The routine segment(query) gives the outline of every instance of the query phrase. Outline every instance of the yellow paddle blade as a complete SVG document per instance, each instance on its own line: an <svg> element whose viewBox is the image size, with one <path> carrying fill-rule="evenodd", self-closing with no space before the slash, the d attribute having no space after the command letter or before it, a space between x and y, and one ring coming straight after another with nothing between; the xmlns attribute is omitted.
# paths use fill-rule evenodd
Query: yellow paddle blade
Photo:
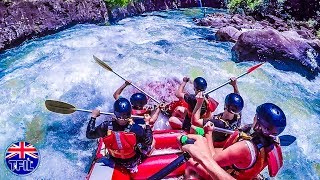
<svg viewBox="0 0 320 180"><path fill-rule="evenodd" d="M46 108L50 111L62 114L70 114L76 111L75 107L73 105L58 101L52 100L46 100L45 103Z"/></svg>
<svg viewBox="0 0 320 180"><path fill-rule="evenodd" d="M113 71L111 67L109 66L104 62L95 56L93 54L93 57L96 62L97 63L105 69L111 71Z"/></svg>

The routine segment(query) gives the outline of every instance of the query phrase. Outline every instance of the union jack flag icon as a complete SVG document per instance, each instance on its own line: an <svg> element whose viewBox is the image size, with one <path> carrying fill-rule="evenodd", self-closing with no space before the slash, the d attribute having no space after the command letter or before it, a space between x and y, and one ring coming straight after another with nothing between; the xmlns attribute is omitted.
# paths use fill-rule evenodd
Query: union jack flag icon
<svg viewBox="0 0 320 180"><path fill-rule="evenodd" d="M25 159L26 157L26 155L28 155L34 158L38 158L38 153L35 147L31 144L21 141L23 142L19 142L12 144L11 145L7 150L6 159L9 158L9 159L17 155L19 155L20 160L21 159Z"/></svg>
<svg viewBox="0 0 320 180"><path fill-rule="evenodd" d="M39 163L39 154L36 148L31 144L27 142L22 141L20 142L12 143L7 149L5 158L8 169L12 172L17 175L26 175L32 173L37 167Z"/></svg>

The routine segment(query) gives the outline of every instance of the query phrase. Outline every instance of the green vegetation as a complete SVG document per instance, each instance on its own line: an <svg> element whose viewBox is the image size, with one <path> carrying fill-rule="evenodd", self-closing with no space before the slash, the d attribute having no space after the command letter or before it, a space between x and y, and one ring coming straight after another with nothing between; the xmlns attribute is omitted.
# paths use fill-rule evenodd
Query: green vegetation
<svg viewBox="0 0 320 180"><path fill-rule="evenodd" d="M231 12L235 12L239 9L242 9L252 11L256 10L257 7L263 4L263 0L230 0L228 3L228 8L229 8Z"/></svg>
<svg viewBox="0 0 320 180"><path fill-rule="evenodd" d="M316 33L317 38L319 38L320 40L320 28Z"/></svg>
<svg viewBox="0 0 320 180"><path fill-rule="evenodd" d="M314 28L315 26L316 24L317 26L317 21L312 18L311 18L305 23L309 26L307 27Z"/></svg>
<svg viewBox="0 0 320 180"><path fill-rule="evenodd" d="M131 0L104 0L108 7L112 8L117 7L122 7L126 6L131 2L133 1Z"/></svg>

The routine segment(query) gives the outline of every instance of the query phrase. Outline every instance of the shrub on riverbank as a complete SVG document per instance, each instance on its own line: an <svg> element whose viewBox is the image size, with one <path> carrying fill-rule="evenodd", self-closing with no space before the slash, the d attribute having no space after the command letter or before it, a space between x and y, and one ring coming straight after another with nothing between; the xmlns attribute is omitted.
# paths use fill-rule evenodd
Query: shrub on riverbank
<svg viewBox="0 0 320 180"><path fill-rule="evenodd" d="M247 11L252 11L256 10L256 8L260 5L262 5L263 1L264 0L231 0L229 1L227 6L232 13L234 13L240 10L241 9L242 9L246 12Z"/></svg>
<svg viewBox="0 0 320 180"><path fill-rule="evenodd" d="M117 7L123 7L128 5L132 0L104 0L108 7L112 8Z"/></svg>

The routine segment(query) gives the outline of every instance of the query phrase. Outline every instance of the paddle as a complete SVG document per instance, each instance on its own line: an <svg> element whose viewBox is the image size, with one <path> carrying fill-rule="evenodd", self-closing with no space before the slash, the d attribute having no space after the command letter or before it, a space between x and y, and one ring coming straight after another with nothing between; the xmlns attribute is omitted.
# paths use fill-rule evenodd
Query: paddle
<svg viewBox="0 0 320 180"><path fill-rule="evenodd" d="M250 73L258 68L265 63L263 61L262 63L255 65L249 68L246 72L242 74L235 78L238 79ZM206 95L207 95L216 90L230 83L231 81L232 80L228 80L228 81L217 87L209 91L204 93Z"/></svg>
<svg viewBox="0 0 320 180"><path fill-rule="evenodd" d="M291 135L274 136L271 135L269 136L273 138L276 139L274 138L279 138L280 142L280 145L283 146L288 146L292 144L296 139L297 138ZM233 134L234 132L234 131L226 129L215 127L214 128L215 131L224 133L229 134Z"/></svg>
<svg viewBox="0 0 320 180"><path fill-rule="evenodd" d="M113 70L113 69L104 62L95 56L93 55L94 60L101 66L105 69L112 72L119 77L125 81L127 81L127 80L114 71ZM156 103L161 104L161 102L157 100L153 97L144 91L140 88L135 85L135 84L132 83L130 84L141 92L143 93L156 102Z"/></svg>
<svg viewBox="0 0 320 180"><path fill-rule="evenodd" d="M81 109L78 109L74 106L70 104L64 102L52 100L46 100L45 103L46 108L50 111L62 114L70 114L76 112L74 111L87 112L91 113L93 111ZM109 115L114 115L114 113L104 112L100 112L100 114ZM132 117L137 118L144 118L144 116L140 116L132 115Z"/></svg>
<svg viewBox="0 0 320 180"><path fill-rule="evenodd" d="M190 155L188 153L184 153L181 155L169 164L164 168L147 179L150 180L158 180L162 179L173 171L179 167L184 163L190 158Z"/></svg>
<svg viewBox="0 0 320 180"><path fill-rule="evenodd" d="M148 180L159 180L165 177L173 171L179 167L190 158L190 155L186 153L183 154L179 156L179 157L155 174L151 176ZM281 146L288 146L292 144L296 139L297 138L291 135L282 135L284 136L279 136ZM195 140L187 138L187 136L181 136L180 140L181 144L192 144L196 141ZM221 128L215 127L215 131L221 132L229 134L232 134L234 131Z"/></svg>

